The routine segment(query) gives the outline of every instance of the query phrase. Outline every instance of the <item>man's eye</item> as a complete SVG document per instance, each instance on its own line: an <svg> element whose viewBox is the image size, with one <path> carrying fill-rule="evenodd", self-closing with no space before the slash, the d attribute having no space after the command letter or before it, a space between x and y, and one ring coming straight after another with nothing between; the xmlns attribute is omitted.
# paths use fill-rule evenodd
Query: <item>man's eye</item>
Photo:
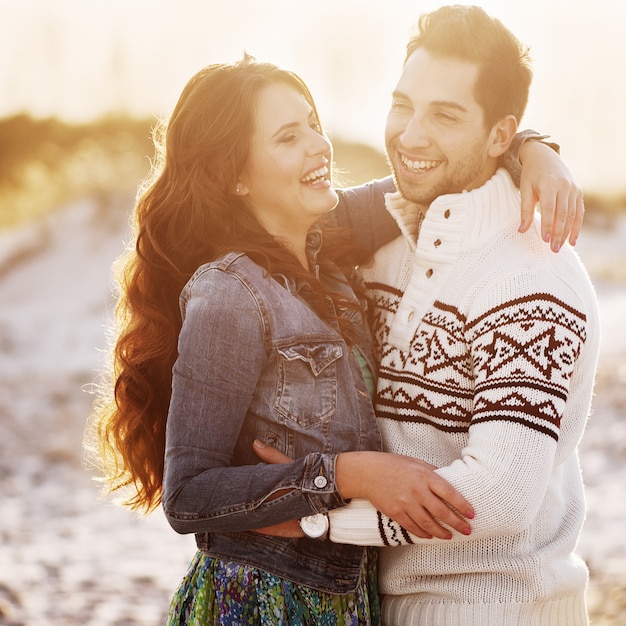
<svg viewBox="0 0 626 626"><path fill-rule="evenodd" d="M410 105L403 101L399 101L396 100L392 101L392 107L394 110L403 111L410 111L411 109Z"/></svg>
<svg viewBox="0 0 626 626"><path fill-rule="evenodd" d="M453 115L441 112L436 114L437 118L445 122L456 122L457 118Z"/></svg>

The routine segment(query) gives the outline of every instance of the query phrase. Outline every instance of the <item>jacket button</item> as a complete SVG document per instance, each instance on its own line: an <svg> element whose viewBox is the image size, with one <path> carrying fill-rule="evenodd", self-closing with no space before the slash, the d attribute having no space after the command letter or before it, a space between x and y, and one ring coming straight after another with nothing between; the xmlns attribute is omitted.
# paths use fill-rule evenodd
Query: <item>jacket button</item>
<svg viewBox="0 0 626 626"><path fill-rule="evenodd" d="M326 486L328 482L325 476L321 475L317 475L319 476L315 477L314 482L315 486L321 489L322 488L326 487Z"/></svg>

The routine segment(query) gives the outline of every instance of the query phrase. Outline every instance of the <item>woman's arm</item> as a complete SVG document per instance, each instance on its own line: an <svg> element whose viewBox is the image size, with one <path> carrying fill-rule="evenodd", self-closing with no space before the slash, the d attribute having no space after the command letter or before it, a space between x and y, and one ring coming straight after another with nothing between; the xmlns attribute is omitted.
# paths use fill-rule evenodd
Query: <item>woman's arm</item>
<svg viewBox="0 0 626 626"><path fill-rule="evenodd" d="M530 227L537 204L540 208L544 240L550 242L552 250L557 252L568 238L573 245L579 234L584 214L583 193L564 161L559 156L557 144L543 142L544 137L531 130L526 130L517 134L511 146L503 158L503 163L520 188L522 201L520 231L525 232ZM338 189L339 203L331 215L332 223L349 230L367 254L371 255L380 247L400 234L397 225L385 208L384 194L396 191L393 179L389 177L347 189Z"/></svg>
<svg viewBox="0 0 626 626"><path fill-rule="evenodd" d="M434 471L435 467L415 458L380 452L344 452L338 456L336 467L337 485L344 499L358 498L368 500L376 505L368 503L375 515L377 508L396 520L400 520L403 526L419 537L429 539L436 537L449 540L452 536L448 526L466 535L472 533L467 519L473 519L474 513L468 501ZM293 460L275 449L255 440L254 446L255 452L264 462L272 464L290 464ZM302 536L296 524L287 524L258 529L266 534L282 536ZM332 521L335 511L328 511ZM336 511L344 511L347 507L342 507ZM373 542L364 545L377 545Z"/></svg>
<svg viewBox="0 0 626 626"><path fill-rule="evenodd" d="M251 451L246 457L240 450L251 446L254 435L248 424L250 406L267 359L264 323L257 300L244 283L234 274L215 268L201 273L184 293L185 313L179 340L179 355L173 370L172 394L167 424L163 496L163 506L168 522L180 533L248 530L307 515L345 504L331 478L322 491L313 482L320 472L333 478L336 455L312 453L288 466L258 464Z"/></svg>

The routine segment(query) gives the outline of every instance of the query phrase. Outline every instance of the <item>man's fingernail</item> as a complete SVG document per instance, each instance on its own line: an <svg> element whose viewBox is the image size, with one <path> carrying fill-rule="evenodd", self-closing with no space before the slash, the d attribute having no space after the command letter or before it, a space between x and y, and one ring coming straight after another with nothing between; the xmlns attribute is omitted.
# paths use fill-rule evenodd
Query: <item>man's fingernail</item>
<svg viewBox="0 0 626 626"><path fill-rule="evenodd" d="M260 449L264 449L266 446L263 442L257 439L256 438L253 442L253 446L258 448Z"/></svg>

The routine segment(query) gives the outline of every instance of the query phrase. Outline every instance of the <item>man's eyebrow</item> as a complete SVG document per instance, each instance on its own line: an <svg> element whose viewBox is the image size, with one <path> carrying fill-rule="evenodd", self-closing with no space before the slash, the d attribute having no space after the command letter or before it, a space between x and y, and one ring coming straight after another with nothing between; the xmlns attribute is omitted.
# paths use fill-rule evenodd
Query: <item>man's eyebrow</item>
<svg viewBox="0 0 626 626"><path fill-rule="evenodd" d="M456 110L460 112L468 112L467 108L455 101L437 100L429 103L429 107L447 108ZM397 99L405 100L409 102L412 100L408 95L401 91L395 90L392 94L392 98Z"/></svg>
<svg viewBox="0 0 626 626"><path fill-rule="evenodd" d="M449 108L457 110L461 112L468 112L467 108L455 101L450 101L442 100L440 101L434 101L430 104L434 107Z"/></svg>

